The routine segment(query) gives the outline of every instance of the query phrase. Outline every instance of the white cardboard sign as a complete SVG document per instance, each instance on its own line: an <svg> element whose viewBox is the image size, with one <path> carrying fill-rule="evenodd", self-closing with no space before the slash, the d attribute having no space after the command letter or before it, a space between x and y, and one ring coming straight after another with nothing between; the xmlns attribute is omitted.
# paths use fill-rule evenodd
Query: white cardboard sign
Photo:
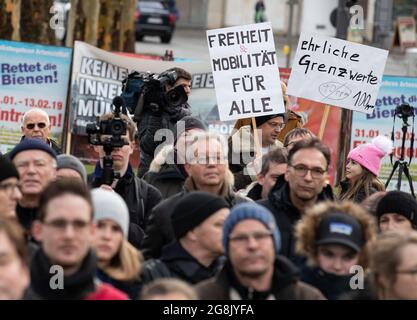
<svg viewBox="0 0 417 320"><path fill-rule="evenodd" d="M307 33L301 33L288 84L288 94L294 96L305 98L323 103L366 113L372 113L382 80L385 65L389 51L329 37L315 35Z"/></svg>
<svg viewBox="0 0 417 320"><path fill-rule="evenodd" d="M270 23L259 23L250 25L210 30L207 31L207 38L220 119L223 121L254 117L285 112L280 82L274 39Z"/></svg>

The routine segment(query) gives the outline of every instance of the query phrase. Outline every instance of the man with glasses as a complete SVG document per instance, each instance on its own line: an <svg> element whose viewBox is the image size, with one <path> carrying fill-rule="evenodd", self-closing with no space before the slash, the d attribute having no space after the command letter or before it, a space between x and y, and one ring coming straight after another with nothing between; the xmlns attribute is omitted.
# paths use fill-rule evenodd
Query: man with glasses
<svg viewBox="0 0 417 320"><path fill-rule="evenodd" d="M235 177L235 189L238 190L246 188L251 182L256 181L256 177L257 173L254 167L254 159L258 156L254 139L252 124L242 126L229 137L229 166ZM278 114L256 117L255 120L257 128L258 140L260 147L259 153L260 151L264 155L275 148L282 147L282 143L278 139L278 135L285 126L286 120L286 114L282 113Z"/></svg>
<svg viewBox="0 0 417 320"><path fill-rule="evenodd" d="M238 203L249 201L249 199L239 196L233 192L233 177L229 169L226 156L227 152L227 144L223 136L215 133L201 132L194 134L194 141L187 147L184 167L188 176L185 181L184 185L184 189L180 192L164 200L153 209L150 216L146 231L146 235L144 239L143 252L146 257L160 258L162 247L175 239L173 228L170 219L173 211L178 202L187 194L194 191L201 191L220 196L226 200L230 207Z"/></svg>
<svg viewBox="0 0 417 320"><path fill-rule="evenodd" d="M266 208L254 203L245 203L234 207L225 221L223 228L223 245L227 261L224 267L215 277L200 283L196 288L200 299L209 300L320 300L324 298L318 290L298 280L297 275L297 268L287 259L279 255L281 244L279 231L272 215Z"/></svg>
<svg viewBox="0 0 417 320"><path fill-rule="evenodd" d="M48 184L56 178L56 154L51 147L41 140L37 139L26 138L14 147L8 156L13 162L20 176L20 190L22 194L22 198L18 202L16 209L17 218L23 227L29 234L32 223L36 216L36 212L38 207L41 194Z"/></svg>
<svg viewBox="0 0 417 320"><path fill-rule="evenodd" d="M74 300L86 299L91 300L126 300L128 296L107 284L97 282L95 278L97 263L96 258L90 247L92 242L94 230L92 205L90 192L85 184L78 179L70 178L62 178L51 183L45 190L40 199L39 206L39 215L33 225L33 236L41 243L41 247L35 254L32 260L30 269L31 279L30 287L25 297L27 299L44 299L53 300L57 299Z"/></svg>
<svg viewBox="0 0 417 320"><path fill-rule="evenodd" d="M111 186L103 186L103 159L105 155L103 146L94 146L94 150L98 153L100 159L97 163L93 174L89 176L90 184L94 189L101 186L107 189L116 191L125 201L129 210L130 219L128 237L128 241L137 248L141 247L148 216L153 207L159 203L162 197L159 191L154 187L136 176L130 163L130 156L133 152L136 146L134 136L135 138L136 128L135 123L127 116L122 114L121 118L126 124L127 130L126 134L122 137L127 144L119 148L114 148L111 153L114 171L120 175L120 178L114 180ZM105 113L99 120L107 120L114 119L114 113Z"/></svg>
<svg viewBox="0 0 417 320"><path fill-rule="evenodd" d="M281 254L289 258L299 265L303 264L304 260L295 255L295 239L293 230L294 226L304 213L306 209L323 200L334 200L332 188L327 183L327 173L330 162L330 151L328 147L322 144L319 140L314 138L297 142L289 152L288 161L288 167L285 175L278 177L276 184L271 190L267 199L257 202L269 209L274 215L280 230L282 243Z"/></svg>
<svg viewBox="0 0 417 320"><path fill-rule="evenodd" d="M29 110L24 114L23 118L23 122L21 128L23 136L22 140L26 138L33 138L42 140L50 146L54 150L56 154L60 154L61 150L57 143L50 138L49 137L51 126L48 114L44 110L35 108Z"/></svg>
<svg viewBox="0 0 417 320"><path fill-rule="evenodd" d="M22 195L20 191L19 179L19 175L15 167L11 161L4 156L0 156L0 217L12 218L16 218L16 207L19 200L21 199Z"/></svg>

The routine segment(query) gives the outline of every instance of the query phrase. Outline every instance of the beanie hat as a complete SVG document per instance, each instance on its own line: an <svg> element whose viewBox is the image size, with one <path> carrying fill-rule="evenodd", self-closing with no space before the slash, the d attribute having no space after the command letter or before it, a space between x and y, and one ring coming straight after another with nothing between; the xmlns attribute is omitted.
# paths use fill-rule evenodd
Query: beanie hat
<svg viewBox="0 0 417 320"><path fill-rule="evenodd" d="M191 192L187 194L177 203L171 216L171 220L175 235L177 239L182 238L186 233L199 225L217 211L224 208L229 208L229 205L224 198L205 192Z"/></svg>
<svg viewBox="0 0 417 320"><path fill-rule="evenodd" d="M13 177L17 177L15 178L19 179L19 175L13 163L5 156L0 156L0 182L7 179Z"/></svg>
<svg viewBox="0 0 417 320"><path fill-rule="evenodd" d="M395 213L403 216L407 218L411 222L413 226L417 226L417 202L415 198L411 195L407 193L400 191L390 191L385 194L380 200L377 206L376 213L378 221L382 215L386 213Z"/></svg>
<svg viewBox="0 0 417 320"><path fill-rule="evenodd" d="M246 203L242 203L237 205L232 208L230 214L226 219L223 228L223 244L226 256L228 256L229 252L229 236L236 224L244 220L257 220L266 226L267 229L272 233L275 250L277 256L281 248L281 239L280 232L276 224L274 217L268 209L260 205L255 203L248 202Z"/></svg>
<svg viewBox="0 0 417 320"><path fill-rule="evenodd" d="M255 120L257 127L259 127L271 119L278 117L282 117L284 120L285 123L287 120L287 114L285 113L279 113L277 114L267 115L256 117L255 116Z"/></svg>
<svg viewBox="0 0 417 320"><path fill-rule="evenodd" d="M129 225L129 212L127 206L125 202L121 196L115 192L97 188L98 189L93 189L91 193L94 211L94 221L97 222L105 219L109 219L115 222L119 225L122 230L124 236L126 239L128 235Z"/></svg>
<svg viewBox="0 0 417 320"><path fill-rule="evenodd" d="M200 129L206 131L207 129L205 125L200 119L190 116L186 116L184 117L178 121L174 129L174 138L176 142L178 138L182 133L183 133L189 130L194 129Z"/></svg>
<svg viewBox="0 0 417 320"><path fill-rule="evenodd" d="M339 212L327 214L321 221L316 236L317 245L334 244L339 244L344 245L358 252L359 252L365 243L362 226L358 220L348 214Z"/></svg>
<svg viewBox="0 0 417 320"><path fill-rule="evenodd" d="M63 169L65 168L74 170L79 173L79 174L85 183L87 183L87 173L85 168L81 161L77 158L71 155L63 154L57 156L57 169Z"/></svg>
<svg viewBox="0 0 417 320"><path fill-rule="evenodd" d="M56 159L56 154L54 150L46 143L43 140L30 138L24 138L20 143L15 146L9 154L9 158L12 160L19 153L23 151L32 150L40 150L45 152L55 159Z"/></svg>
<svg viewBox="0 0 417 320"><path fill-rule="evenodd" d="M347 158L353 160L358 163L362 166L367 169L376 176L378 176L381 164L381 161L384 156L392 152L393 144L391 140L384 136L379 136L374 138L371 143L365 144L360 145L350 151Z"/></svg>

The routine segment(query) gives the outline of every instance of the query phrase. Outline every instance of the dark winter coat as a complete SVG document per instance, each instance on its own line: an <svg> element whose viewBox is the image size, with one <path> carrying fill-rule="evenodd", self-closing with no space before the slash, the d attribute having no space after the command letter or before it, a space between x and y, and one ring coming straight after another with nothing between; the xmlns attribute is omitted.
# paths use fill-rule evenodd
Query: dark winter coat
<svg viewBox="0 0 417 320"><path fill-rule="evenodd" d="M270 210L274 216L281 234L281 251L279 253L287 257L299 266L304 264L304 260L295 254L295 244L296 240L294 234L294 225L301 219L301 215L298 209L291 203L290 196L289 184L285 181L285 177L282 175L277 178L277 182L268 195L268 198L257 202ZM334 200L333 192L330 186L328 184L318 196L318 201Z"/></svg>
<svg viewBox="0 0 417 320"><path fill-rule="evenodd" d="M342 276L328 273L318 267L307 267L307 266L301 269L301 280L306 283L320 290L323 294L328 300L337 300L342 296L352 291L350 284L352 278L351 274Z"/></svg>
<svg viewBox="0 0 417 320"><path fill-rule="evenodd" d="M166 199L177 193L181 192L183 189L184 183L187 177L187 174L182 164L168 163L167 159L171 158L174 159L174 153L173 146L167 146L162 149L157 157L159 159L154 159L151 164L148 172L144 175L143 179L158 189L161 193L163 199ZM158 163L164 163L161 165Z"/></svg>
<svg viewBox="0 0 417 320"><path fill-rule="evenodd" d="M137 300L138 298L143 285L139 278L140 274L136 280L128 281L123 281L117 280L113 278L100 269L98 269L96 275L98 279L104 283L108 283L109 284L115 288L127 294L131 300Z"/></svg>
<svg viewBox="0 0 417 320"><path fill-rule="evenodd" d="M16 209L16 215L20 224L28 235L30 234L31 227L34 220L36 220L37 212L38 208L37 207L33 208L27 208L23 207L19 204L17 204Z"/></svg>
<svg viewBox="0 0 417 320"><path fill-rule="evenodd" d="M142 251L146 259L151 258L158 258L160 257L163 246L175 240L175 237L171 223L171 215L175 206L183 197L187 192L198 191L191 177L188 177L184 185L183 191L170 197L171 198L166 199L153 209L149 217L145 237L143 242ZM229 185L225 183L220 193L230 205L231 207L238 203L250 201L250 199L241 197L237 195L231 190Z"/></svg>
<svg viewBox="0 0 417 320"><path fill-rule="evenodd" d="M127 300L127 295L116 289L108 285L102 283L95 278L97 259L91 250L84 258L81 267L76 273L69 276L64 276L62 281L63 289L54 289L50 287L51 277L59 274L50 272L52 264L41 247L34 255L30 268L31 282L29 287L26 291L23 298L25 300L78 300L82 299L91 300ZM54 283L59 284L58 278Z"/></svg>
<svg viewBox="0 0 417 320"><path fill-rule="evenodd" d="M143 180L135 176L131 166L129 165L126 173L118 182L114 190L125 200L129 210L130 219L128 239L130 243L140 250L148 217L152 209L161 201L162 197L158 190ZM99 163L96 164L95 172L89 176L89 179L91 187L96 188L102 184L101 179L102 169Z"/></svg>
<svg viewBox="0 0 417 320"><path fill-rule="evenodd" d="M138 174L141 178L148 170L151 162L154 157L155 149L164 141L155 141L154 137L156 132L161 129L170 129L175 135L175 127L177 122L184 117L191 115L190 106L186 103L177 107L169 107L169 113L164 110L161 116L154 115L149 111L149 107L146 107L138 123L138 133L140 153L140 164Z"/></svg>
<svg viewBox="0 0 417 320"><path fill-rule="evenodd" d="M237 280L230 262L227 262L225 266L216 277L209 279L198 284L196 288L199 298L203 300L324 300L323 295L316 289L298 280L298 270L289 260L281 256L277 256L275 263L275 267L272 287L269 291L263 292L256 291L252 289L244 287Z"/></svg>
<svg viewBox="0 0 417 320"><path fill-rule="evenodd" d="M376 188L372 187L370 188L368 196L366 195L365 188L363 187L361 188L360 188L356 194L355 193L352 199L350 199L350 200L356 203L360 203L368 197L373 194L379 191ZM350 186L350 182L347 180L345 180L340 182L341 192L339 199L340 198L347 192Z"/></svg>
<svg viewBox="0 0 417 320"><path fill-rule="evenodd" d="M167 245L162 249L162 253L160 259L152 259L145 262L144 268L142 274L142 280L144 284L148 283L159 278L172 277L180 279L191 284L195 284L212 277L218 272L222 265L222 259L216 259L208 268L202 265L188 252L184 249L178 241L176 241Z"/></svg>

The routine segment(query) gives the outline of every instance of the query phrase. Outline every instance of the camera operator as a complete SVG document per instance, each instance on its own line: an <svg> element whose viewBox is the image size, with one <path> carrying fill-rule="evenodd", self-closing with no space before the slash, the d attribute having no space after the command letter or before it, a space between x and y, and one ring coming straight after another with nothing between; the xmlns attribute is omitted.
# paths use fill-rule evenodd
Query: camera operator
<svg viewBox="0 0 417 320"><path fill-rule="evenodd" d="M126 134L121 137L127 144L119 148L114 148L111 153L114 171L120 175L120 178L113 181L111 188L121 196L125 201L128 207L130 216L130 221L128 239L135 247L140 248L141 243L144 236L144 231L148 215L153 207L161 201L161 194L157 189L135 175L129 160L130 156L133 152L135 145L134 139L136 130L135 123L126 115L120 113L120 118L126 123L127 127ZM94 150L99 154L100 160L96 165L94 173L88 177L91 187L95 188L103 185L103 160L105 153L103 146L95 145ZM116 116L112 113L108 113L100 117L100 121L112 120ZM101 139L107 139L106 135L101 135Z"/></svg>
<svg viewBox="0 0 417 320"><path fill-rule="evenodd" d="M140 153L140 164L138 174L141 178L148 170L151 162L154 157L154 154L156 147L164 141L154 141L155 132L160 129L167 129L174 131L176 123L184 117L191 115L190 105L186 102L177 106L168 105L162 101L159 103L153 103L150 105L145 105L142 114L138 123L138 133ZM170 80L165 86L165 92L170 91L173 87L182 86L184 90L188 97L191 92L191 74L182 68L175 67L164 71L159 77L167 75Z"/></svg>

